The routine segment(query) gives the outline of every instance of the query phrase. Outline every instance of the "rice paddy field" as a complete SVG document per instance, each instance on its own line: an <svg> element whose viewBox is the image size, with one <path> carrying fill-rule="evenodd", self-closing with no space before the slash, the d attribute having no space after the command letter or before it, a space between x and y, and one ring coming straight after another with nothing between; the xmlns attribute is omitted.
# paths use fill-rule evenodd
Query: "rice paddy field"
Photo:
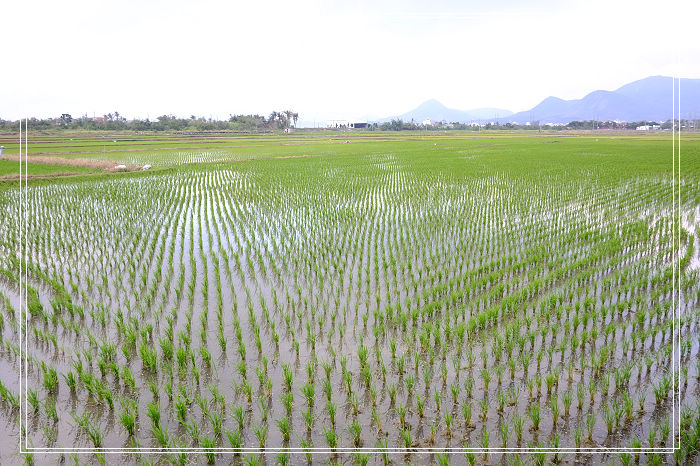
<svg viewBox="0 0 700 466"><path fill-rule="evenodd" d="M153 165L153 170L31 180L20 190L17 181L0 182L0 440L0 463L78 464L404 464L697 464L700 438L700 280L700 139L682 136L680 171L674 177L671 135L645 136L558 134L319 134L257 137L30 136L29 154ZM17 153L16 137L7 136L6 153ZM37 451L20 455L20 440Z"/></svg>

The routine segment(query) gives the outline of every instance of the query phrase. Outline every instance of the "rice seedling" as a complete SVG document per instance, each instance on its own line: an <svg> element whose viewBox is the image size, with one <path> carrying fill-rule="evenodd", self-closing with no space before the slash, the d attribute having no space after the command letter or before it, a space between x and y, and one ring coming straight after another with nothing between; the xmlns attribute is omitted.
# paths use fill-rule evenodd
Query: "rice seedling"
<svg viewBox="0 0 700 466"><path fill-rule="evenodd" d="M323 430L323 434L325 438L329 448L334 452L338 445L339 440L339 436L334 428L328 429L327 430L324 425Z"/></svg>
<svg viewBox="0 0 700 466"><path fill-rule="evenodd" d="M262 424L253 428L253 432L258 440L258 444L260 448L264 448L267 440L268 428L267 424Z"/></svg>
<svg viewBox="0 0 700 466"><path fill-rule="evenodd" d="M215 446L214 440L211 438L206 436L202 436L199 440L201 446L204 450L206 459L208 464L214 464L216 460L216 454L213 450Z"/></svg>
<svg viewBox="0 0 700 466"><path fill-rule="evenodd" d="M234 454L236 455L240 454L240 450L242 446L242 439L241 434L239 430L232 430L234 431L225 430L226 436L230 444L232 449L234 450Z"/></svg>
<svg viewBox="0 0 700 466"><path fill-rule="evenodd" d="M516 440L518 445L520 445L522 441L523 427L524 427L525 419L521 417L517 412L512 416L513 429L516 435Z"/></svg>
<svg viewBox="0 0 700 466"><path fill-rule="evenodd" d="M276 421L284 442L287 443L289 442L291 429L291 424L290 419L286 417Z"/></svg>

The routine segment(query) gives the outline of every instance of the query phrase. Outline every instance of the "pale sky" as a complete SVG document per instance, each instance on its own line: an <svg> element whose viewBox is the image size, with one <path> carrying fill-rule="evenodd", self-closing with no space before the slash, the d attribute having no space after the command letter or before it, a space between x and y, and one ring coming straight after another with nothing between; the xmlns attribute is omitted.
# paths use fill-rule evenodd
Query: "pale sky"
<svg viewBox="0 0 700 466"><path fill-rule="evenodd" d="M273 110L292 109L305 121L339 118L375 118L403 113L434 97L449 107L464 110L482 107L500 107L516 112L529 109L551 94L566 99L580 98L596 89L612 90L631 81L658 74L700 79L700 41L694 33L700 13L700 1L684 0L670 3L644 0L534 1L501 0L490 5L482 1L265 1L261 2L132 0L113 2L90 0L34 1L3 1L0 10L3 44L0 86L0 118L59 117L61 113L99 115L116 111L128 118L154 118L163 114L224 118L230 114L251 113L268 114Z"/></svg>

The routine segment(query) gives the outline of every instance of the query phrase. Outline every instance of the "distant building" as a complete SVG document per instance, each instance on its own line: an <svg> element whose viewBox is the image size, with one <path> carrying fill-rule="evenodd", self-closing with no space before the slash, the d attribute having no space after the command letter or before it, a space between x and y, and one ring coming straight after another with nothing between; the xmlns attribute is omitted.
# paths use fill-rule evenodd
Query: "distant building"
<svg viewBox="0 0 700 466"><path fill-rule="evenodd" d="M422 125L425 126L432 126L433 123L432 122L428 117L427 119L423 120Z"/></svg>
<svg viewBox="0 0 700 466"><path fill-rule="evenodd" d="M369 125L367 122L348 120L330 120L327 124L327 128L338 129L356 129L365 128Z"/></svg>
<svg viewBox="0 0 700 466"><path fill-rule="evenodd" d="M643 131L658 130L660 129L660 125L643 125L636 127L636 130L639 131Z"/></svg>

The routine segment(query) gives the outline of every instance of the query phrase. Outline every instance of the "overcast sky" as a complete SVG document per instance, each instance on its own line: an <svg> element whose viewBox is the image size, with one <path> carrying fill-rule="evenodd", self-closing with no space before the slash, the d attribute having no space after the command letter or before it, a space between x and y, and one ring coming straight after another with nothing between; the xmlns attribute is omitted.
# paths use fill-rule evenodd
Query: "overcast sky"
<svg viewBox="0 0 700 466"><path fill-rule="evenodd" d="M54 117L62 113L98 115L116 111L127 117L154 118L162 114L225 117L232 113L268 114L273 110L294 109L304 121L338 118L371 118L403 113L432 97L452 108L500 107L514 111L527 110L551 94L566 99L579 98L596 89L612 90L632 80L658 74L700 78L700 41L696 34L700 1L686 0L669 3L643 0L533 1L500 0L492 6L482 1L249 1L130 1L107 2L92 0L30 1L1 2L0 13L3 42L0 87L0 119L16 119L23 116Z"/></svg>

